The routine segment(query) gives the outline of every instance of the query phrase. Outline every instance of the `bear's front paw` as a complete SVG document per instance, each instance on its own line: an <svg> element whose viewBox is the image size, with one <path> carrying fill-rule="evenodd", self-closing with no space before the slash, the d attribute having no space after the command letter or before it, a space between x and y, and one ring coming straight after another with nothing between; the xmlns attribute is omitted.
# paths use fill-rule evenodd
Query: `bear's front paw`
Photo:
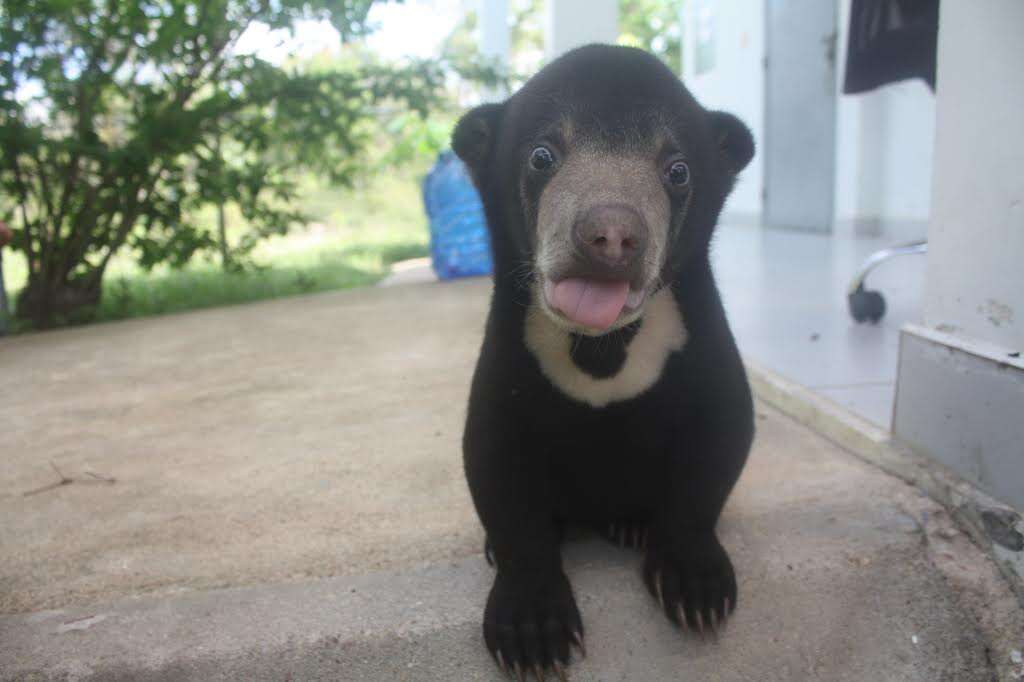
<svg viewBox="0 0 1024 682"><path fill-rule="evenodd" d="M688 628L704 635L707 630L714 635L735 608L737 592L735 573L728 555L712 532L693 537L671 549L653 545L647 554L644 569L644 580L650 592L659 602L669 619L684 628Z"/></svg>
<svg viewBox="0 0 1024 682"><path fill-rule="evenodd" d="M569 663L570 644L576 644L584 654L582 621L568 580L560 571L552 575L519 575L503 573L500 567L486 605L483 628L486 645L502 669L513 672L522 681L524 673L532 672L541 681L546 670L553 669L561 680L566 680L564 665Z"/></svg>

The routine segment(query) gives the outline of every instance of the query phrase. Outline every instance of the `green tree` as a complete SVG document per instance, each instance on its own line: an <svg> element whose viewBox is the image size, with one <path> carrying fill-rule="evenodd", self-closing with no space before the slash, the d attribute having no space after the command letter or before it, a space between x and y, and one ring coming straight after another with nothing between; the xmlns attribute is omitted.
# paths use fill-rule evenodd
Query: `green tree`
<svg viewBox="0 0 1024 682"><path fill-rule="evenodd" d="M681 73L682 49L681 3L677 0L619 0L619 43L640 48L658 56L677 74ZM511 0L509 5L510 79L513 86L519 86L541 66L544 43L543 16L546 2L552 2L557 0ZM476 35L477 17L472 10L447 38L445 50L454 54L469 55L478 52Z"/></svg>
<svg viewBox="0 0 1024 682"><path fill-rule="evenodd" d="M506 89L515 89L528 79L541 65L544 47L543 24L543 0L511 0L508 9L509 49L509 64L488 63L481 55L478 29L479 18L475 10L469 9L444 40L441 47L443 58L455 64L464 64L462 71L471 76L468 85L474 87L485 81L500 82ZM474 79L473 65L482 72Z"/></svg>
<svg viewBox="0 0 1024 682"><path fill-rule="evenodd" d="M353 57L317 70L275 65L235 49L239 36L257 21L275 29L291 29L299 19L328 19L347 42L368 33L371 0L7 0L0 9L0 213L14 228L13 247L25 254L29 267L28 283L17 297L16 314L42 328L85 313L99 301L104 273L113 255L129 248L145 268L166 262L179 267L199 252L217 252L222 246L216 227L197 219L201 206L234 204L251 228L224 258L241 257L265 235L283 232L304 217L294 206L294 169L309 169L346 184L358 170L360 153L374 137L367 129L378 108L387 103L422 114L437 101L444 88L444 66L437 61L413 62L400 67L378 63L356 50Z"/></svg>
<svg viewBox="0 0 1024 682"><path fill-rule="evenodd" d="M619 0L620 28L619 42L644 49L658 56L677 74L681 73L682 58L681 45L681 26L680 3L676 0Z"/></svg>

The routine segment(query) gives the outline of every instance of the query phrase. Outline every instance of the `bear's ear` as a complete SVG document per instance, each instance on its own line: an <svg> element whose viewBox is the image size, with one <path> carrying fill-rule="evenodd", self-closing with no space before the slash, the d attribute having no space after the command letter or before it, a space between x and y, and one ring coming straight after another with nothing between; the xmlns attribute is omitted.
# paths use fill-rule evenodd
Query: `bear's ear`
<svg viewBox="0 0 1024 682"><path fill-rule="evenodd" d="M747 166L754 154L754 141L750 130L738 118L731 114L719 111L712 111L710 115L712 129L716 145L725 158L728 166L733 173L737 173Z"/></svg>
<svg viewBox="0 0 1024 682"><path fill-rule="evenodd" d="M504 107L500 104L486 104L477 107L466 113L457 124L452 137L452 148L458 156L475 174L479 172L489 156L492 148L496 141Z"/></svg>

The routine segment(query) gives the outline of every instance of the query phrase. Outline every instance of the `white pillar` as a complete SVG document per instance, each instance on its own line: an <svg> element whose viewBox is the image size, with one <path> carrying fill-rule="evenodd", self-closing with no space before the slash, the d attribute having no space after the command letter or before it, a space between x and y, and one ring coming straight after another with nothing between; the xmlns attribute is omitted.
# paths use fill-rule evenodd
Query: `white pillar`
<svg viewBox="0 0 1024 682"><path fill-rule="evenodd" d="M618 0L546 0L545 56L549 61L574 48L590 43L615 43L619 34L618 19Z"/></svg>
<svg viewBox="0 0 1024 682"><path fill-rule="evenodd" d="M834 190L836 231L890 236L895 241L923 238L927 230L930 209L936 98L924 82L918 79L888 84L872 91L850 95L843 94L850 20L851 0L840 0L838 7L838 31L836 45L836 168Z"/></svg>
<svg viewBox="0 0 1024 682"><path fill-rule="evenodd" d="M510 45L508 19L508 0L478 0L478 8L480 51L483 57L505 69L509 67L509 49ZM502 99L509 94L502 88L497 88L486 93L484 99L490 101Z"/></svg>
<svg viewBox="0 0 1024 682"><path fill-rule="evenodd" d="M692 0L681 3L683 81L700 103L708 108L725 110L739 117L751 129L758 152L751 163L742 173L726 204L723 215L730 223L759 224L762 210L764 156L761 152L765 134L764 118L765 104L765 0L732 0L715 4L712 23L714 51L714 67L697 74L696 63L699 28L698 11L702 5Z"/></svg>
<svg viewBox="0 0 1024 682"><path fill-rule="evenodd" d="M1024 97L1020 82L1024 51L1019 31L1024 24L1024 3L1019 0L986 0L982 2L945 2L941 4L938 49L936 137L924 324L906 328L902 336L894 427L895 435L1020 509L1024 509L1024 361L1024 184L1024 137L1020 134Z"/></svg>
<svg viewBox="0 0 1024 682"><path fill-rule="evenodd" d="M1020 133L1024 116L1024 88L1020 77L1024 62L1024 43L1019 36L1024 24L1024 3L1019 0L986 0L982 2L943 2L940 27L936 147L925 322L930 326L956 327L957 333L1024 351L1024 136Z"/></svg>

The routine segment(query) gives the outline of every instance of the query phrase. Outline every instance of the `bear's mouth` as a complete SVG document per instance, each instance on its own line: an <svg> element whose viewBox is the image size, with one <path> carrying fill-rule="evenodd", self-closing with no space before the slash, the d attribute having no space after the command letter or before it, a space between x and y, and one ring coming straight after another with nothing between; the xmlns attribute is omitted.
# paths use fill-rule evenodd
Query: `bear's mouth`
<svg viewBox="0 0 1024 682"><path fill-rule="evenodd" d="M634 290L627 280L603 280L571 277L559 280L545 279L543 286L544 309L550 314L557 315L575 326L599 332L606 332L619 322L623 323L636 317L645 302L647 290Z"/></svg>

